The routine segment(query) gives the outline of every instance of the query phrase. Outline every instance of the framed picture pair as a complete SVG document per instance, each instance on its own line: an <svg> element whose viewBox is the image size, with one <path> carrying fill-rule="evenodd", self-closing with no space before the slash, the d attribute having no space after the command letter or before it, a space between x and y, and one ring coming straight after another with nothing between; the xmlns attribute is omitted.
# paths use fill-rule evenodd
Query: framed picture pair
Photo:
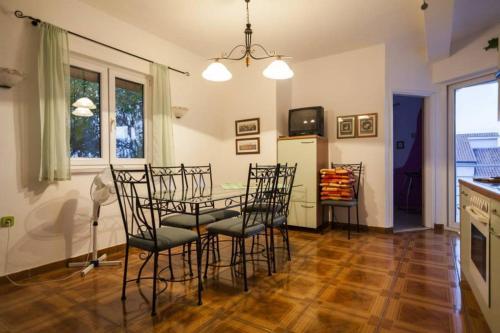
<svg viewBox="0 0 500 333"><path fill-rule="evenodd" d="M240 120L235 121L235 133L237 137L242 136L256 135L260 134L260 118L254 118L250 119L246 119ZM237 138L235 141L236 153L237 155L254 154L260 154L260 137L253 137L251 138Z"/></svg>
<svg viewBox="0 0 500 333"><path fill-rule="evenodd" d="M337 116L337 138L340 139L362 137L377 137L378 117L378 113L373 113L369 114L356 115L342 116Z"/></svg>

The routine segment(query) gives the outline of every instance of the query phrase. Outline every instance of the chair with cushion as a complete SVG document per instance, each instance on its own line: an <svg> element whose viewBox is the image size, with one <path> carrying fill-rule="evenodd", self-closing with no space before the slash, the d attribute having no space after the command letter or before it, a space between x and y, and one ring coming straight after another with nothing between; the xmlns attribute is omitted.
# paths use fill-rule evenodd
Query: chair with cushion
<svg viewBox="0 0 500 333"><path fill-rule="evenodd" d="M248 177L243 212L241 216L223 220L207 225L208 237L207 247L210 245L210 240L219 235L223 235L231 238L236 245L243 269L244 286L244 290L248 292L247 273L246 267L247 257L245 240L254 236L264 233L266 241L266 259L268 267L268 274L271 275L271 268L266 224L271 215L273 195L277 180L277 173L280 165L272 167L257 167L250 164L248 173ZM205 269L205 276L206 278L209 263L209 259L207 255ZM268 207L268 209L258 209L255 207ZM237 264L232 259L230 264Z"/></svg>
<svg viewBox="0 0 500 333"><path fill-rule="evenodd" d="M297 164L290 166L286 165L280 165L278 173L277 183L272 204L271 217L266 224L266 226L269 230L272 261L273 271L276 272L276 264L275 251L276 247L274 241L274 229L277 229L282 235L284 243L286 246L288 260L291 260L290 247L288 231L288 223L287 219L289 210L289 205L294 182Z"/></svg>
<svg viewBox="0 0 500 333"><path fill-rule="evenodd" d="M156 315L157 284L158 280L167 281L158 277L158 257L161 252L183 245L195 243L196 245L198 276L198 304L201 304L201 276L200 272L201 254L201 242L197 233L189 230L171 227L158 227L154 207L158 204L152 195L147 164L144 168L130 169L118 169L111 165L112 174L126 236L125 259L122 292L122 300L126 300L126 289L127 283L133 281L140 283L142 270L151 257L153 257L153 276L144 279L153 279L152 315ZM127 280L129 250L130 246L147 252L148 256L140 269L137 279Z"/></svg>
<svg viewBox="0 0 500 333"><path fill-rule="evenodd" d="M343 207L347 208L348 218L348 239L350 239L351 229L351 208L355 206L356 212L357 228L357 232L360 232L359 225L359 189L361 180L362 168L362 164L361 162L357 164L336 164L332 163L331 166L332 169L343 169L349 171L354 177L354 181L350 186L353 194L351 198L330 199L324 200L322 197L321 203L323 210L323 219L325 215L325 210L331 207L332 213L332 220L331 225L332 229L334 228L335 216L335 207Z"/></svg>
<svg viewBox="0 0 500 333"><path fill-rule="evenodd" d="M186 183L184 177L183 166L153 166L149 163L149 169L154 196L161 196L162 198L186 197ZM197 224L194 216L185 214L171 213L172 209L168 201L163 201L154 208L158 212L159 221L162 226L190 229ZM200 224L207 224L216 220L209 216L200 216ZM168 251L169 266L171 278L174 279L174 275L172 263L172 252ZM192 275L191 256L188 257L190 274ZM188 245L188 252L191 252L190 245ZM181 254L185 254L184 246Z"/></svg>

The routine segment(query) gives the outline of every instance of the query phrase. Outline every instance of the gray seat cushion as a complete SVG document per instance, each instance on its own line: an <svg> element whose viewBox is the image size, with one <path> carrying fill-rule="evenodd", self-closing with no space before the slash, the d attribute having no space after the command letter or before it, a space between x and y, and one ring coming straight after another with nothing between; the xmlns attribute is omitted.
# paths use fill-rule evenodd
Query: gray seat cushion
<svg viewBox="0 0 500 333"><path fill-rule="evenodd" d="M171 227L162 227L157 229L156 228L157 243L157 247L158 251L162 251L166 249L172 248L177 246L195 241L199 238L196 232L184 229ZM133 247L139 248L148 251L154 251L154 241L150 238L147 232L147 239L140 238L140 234L136 237L133 236L129 238L129 245Z"/></svg>
<svg viewBox="0 0 500 333"><path fill-rule="evenodd" d="M240 212L236 210L232 210L228 209L221 210L209 209L211 210L203 211L203 213L209 212L207 214L211 216L217 221L239 216Z"/></svg>
<svg viewBox="0 0 500 333"><path fill-rule="evenodd" d="M322 200L321 203L323 205L337 206L344 207L352 207L357 205L357 200L355 199L351 200Z"/></svg>
<svg viewBox="0 0 500 333"><path fill-rule="evenodd" d="M174 215L168 216L162 219L161 224L165 226L175 227L178 228L191 229L196 227L196 216L192 215L183 214ZM199 225L203 225L217 221L214 217L208 214L204 214L199 216Z"/></svg>
<svg viewBox="0 0 500 333"><path fill-rule="evenodd" d="M283 225L286 221L286 217L284 216L280 216L273 219L272 223L268 223L274 227L277 227Z"/></svg>
<svg viewBox="0 0 500 333"><path fill-rule="evenodd" d="M267 211L271 205L267 203L260 203L262 204L257 204L253 206L251 205L250 204L247 208L243 207L243 210L248 212L257 211ZM275 211L277 211L281 210L282 206L281 204L276 204L274 208L275 208Z"/></svg>
<svg viewBox="0 0 500 333"><path fill-rule="evenodd" d="M242 228L243 220L242 216L237 218L227 219L212 223L208 225L207 229L210 234L220 234L233 237L247 237L255 235L263 231L265 227L263 223L257 223L250 225L251 221L245 229L244 236L242 233Z"/></svg>

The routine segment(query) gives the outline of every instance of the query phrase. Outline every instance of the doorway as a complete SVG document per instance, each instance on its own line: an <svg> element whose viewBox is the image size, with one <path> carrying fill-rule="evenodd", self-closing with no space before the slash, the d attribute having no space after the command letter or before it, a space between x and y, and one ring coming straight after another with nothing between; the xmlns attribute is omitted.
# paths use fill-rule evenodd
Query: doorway
<svg viewBox="0 0 500 333"><path fill-rule="evenodd" d="M448 86L449 126L449 166L448 170L449 196L449 215L448 227L459 229L460 213L459 179L469 180L485 178L500 177L500 119L499 96L499 84L494 74L491 74Z"/></svg>
<svg viewBox="0 0 500 333"><path fill-rule="evenodd" d="M393 95L393 172L394 232L401 232L423 228L423 146L424 142L423 137L424 97L419 96L397 95Z"/></svg>

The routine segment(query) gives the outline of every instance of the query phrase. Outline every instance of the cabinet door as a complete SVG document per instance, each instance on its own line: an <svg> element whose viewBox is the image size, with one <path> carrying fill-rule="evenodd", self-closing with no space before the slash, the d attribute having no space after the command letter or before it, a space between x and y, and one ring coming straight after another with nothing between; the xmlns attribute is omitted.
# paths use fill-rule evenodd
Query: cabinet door
<svg viewBox="0 0 500 333"><path fill-rule="evenodd" d="M318 224L317 221L317 204L296 201L294 202L290 202L290 207L288 219L288 223L289 225L316 229Z"/></svg>
<svg viewBox="0 0 500 333"><path fill-rule="evenodd" d="M465 208L469 203L470 191L467 187L461 185L460 188L460 244L460 261L461 269L464 270L468 269L469 258L468 258L470 251L470 226L469 215L466 213Z"/></svg>
<svg viewBox="0 0 500 333"><path fill-rule="evenodd" d="M317 180L318 177L316 148L317 144L317 139L313 138L308 139L284 140L278 142L278 162L292 164L297 163L297 170L295 178L295 185L299 185L301 186L293 188L291 201L311 202L315 203L317 200L318 185Z"/></svg>

